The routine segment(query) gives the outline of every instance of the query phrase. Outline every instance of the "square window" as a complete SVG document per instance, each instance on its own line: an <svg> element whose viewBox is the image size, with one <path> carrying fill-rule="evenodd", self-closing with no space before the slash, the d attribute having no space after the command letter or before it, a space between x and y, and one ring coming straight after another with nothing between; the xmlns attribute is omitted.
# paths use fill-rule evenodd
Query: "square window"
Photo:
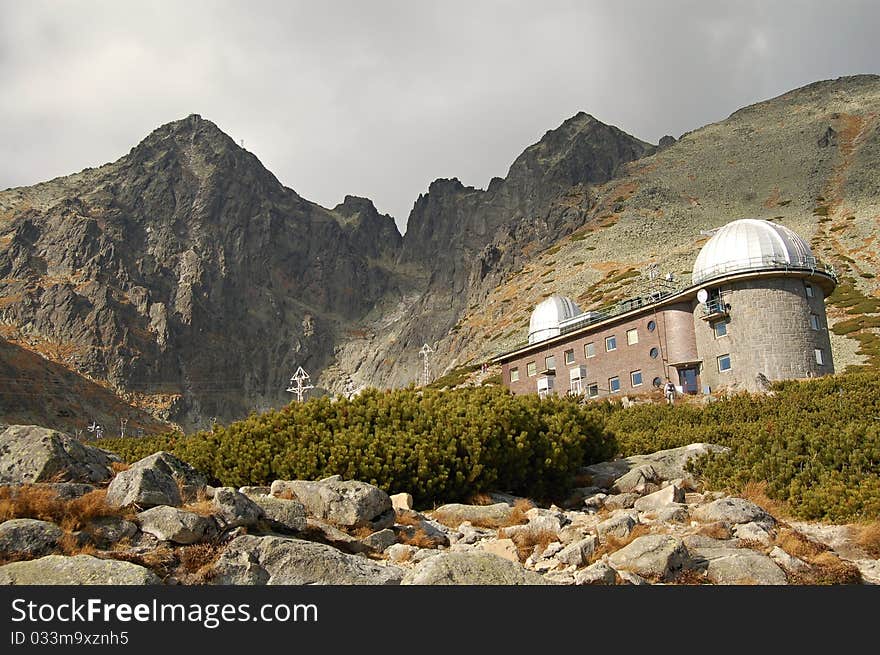
<svg viewBox="0 0 880 655"><path fill-rule="evenodd" d="M713 324L714 335L716 339L727 335L727 325L728 321L724 320L725 321L719 321Z"/></svg>
<svg viewBox="0 0 880 655"><path fill-rule="evenodd" d="M717 357L717 363L719 372L723 372L727 371L731 369L731 360L729 354L725 354Z"/></svg>
<svg viewBox="0 0 880 655"><path fill-rule="evenodd" d="M570 365L575 363L574 350L570 349L565 351L564 355L565 363L566 365Z"/></svg>
<svg viewBox="0 0 880 655"><path fill-rule="evenodd" d="M551 355L545 358L545 370L551 371L555 371L555 357Z"/></svg>
<svg viewBox="0 0 880 655"><path fill-rule="evenodd" d="M638 370L631 372L631 385L634 387L641 386L643 382L642 375L642 371Z"/></svg>
<svg viewBox="0 0 880 655"><path fill-rule="evenodd" d="M819 317L815 314L810 314L810 325L812 330L818 331L820 328Z"/></svg>
<svg viewBox="0 0 880 655"><path fill-rule="evenodd" d="M519 379L519 371L518 367L513 367L515 368L511 368L509 374L510 378L510 382L517 382Z"/></svg>
<svg viewBox="0 0 880 655"><path fill-rule="evenodd" d="M592 342L585 344L584 348L585 358L590 358L595 356L595 344Z"/></svg>
<svg viewBox="0 0 880 655"><path fill-rule="evenodd" d="M605 337L605 347L607 352L616 350L616 336Z"/></svg>
<svg viewBox="0 0 880 655"><path fill-rule="evenodd" d="M813 298L814 294L812 286L809 284L805 283L804 285L805 289L805 293L807 298Z"/></svg>
<svg viewBox="0 0 880 655"><path fill-rule="evenodd" d="M637 329L633 329L627 330L626 334L627 340L627 345L634 345L639 342L638 333Z"/></svg>
<svg viewBox="0 0 880 655"><path fill-rule="evenodd" d="M598 383L591 383L588 387L588 396L592 398L593 397L598 397L599 393Z"/></svg>
<svg viewBox="0 0 880 655"><path fill-rule="evenodd" d="M534 362L529 362L527 365L527 375L530 377L534 376L537 374L536 363Z"/></svg>
<svg viewBox="0 0 880 655"><path fill-rule="evenodd" d="M618 377L613 377L609 379L609 392L614 393L620 391L620 382Z"/></svg>
<svg viewBox="0 0 880 655"><path fill-rule="evenodd" d="M824 353L822 349L818 348L814 350L814 354L816 363L821 366L824 365Z"/></svg>

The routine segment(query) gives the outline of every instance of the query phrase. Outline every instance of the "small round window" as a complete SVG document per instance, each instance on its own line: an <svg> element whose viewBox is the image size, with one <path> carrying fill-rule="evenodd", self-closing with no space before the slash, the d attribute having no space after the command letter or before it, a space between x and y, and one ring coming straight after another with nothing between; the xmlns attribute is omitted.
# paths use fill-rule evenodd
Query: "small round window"
<svg viewBox="0 0 880 655"><path fill-rule="evenodd" d="M649 354L652 359L656 359L659 355L659 349L656 347L652 347L649 352Z"/></svg>
<svg viewBox="0 0 880 655"><path fill-rule="evenodd" d="M656 388L660 388L662 384L662 381L660 377L655 377L652 382L653 386Z"/></svg>
<svg viewBox="0 0 880 655"><path fill-rule="evenodd" d="M647 328L649 332L653 332L656 328L656 324L654 320L649 320L647 324Z"/></svg>

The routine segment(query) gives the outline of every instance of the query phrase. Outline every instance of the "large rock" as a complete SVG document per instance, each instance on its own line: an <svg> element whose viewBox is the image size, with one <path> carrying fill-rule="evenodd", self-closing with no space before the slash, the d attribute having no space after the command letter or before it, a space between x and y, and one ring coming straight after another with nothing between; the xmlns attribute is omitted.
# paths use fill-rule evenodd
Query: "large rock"
<svg viewBox="0 0 880 655"><path fill-rule="evenodd" d="M771 515L753 502L740 498L731 497L719 499L693 510L692 514L696 519L707 522L721 522L729 524L744 524L754 522L771 526L775 521Z"/></svg>
<svg viewBox="0 0 880 655"><path fill-rule="evenodd" d="M635 501L634 508L641 512L658 510L668 506L673 503L681 503L684 499L684 491L674 484L670 484L665 487L653 493L647 495Z"/></svg>
<svg viewBox="0 0 880 655"><path fill-rule="evenodd" d="M519 564L519 558L518 553L515 543L510 539L493 539L480 542L480 548L489 553Z"/></svg>
<svg viewBox="0 0 880 655"><path fill-rule="evenodd" d="M286 531L299 532L305 529L307 524L306 510L304 505L298 501L268 496L254 496L250 498L262 509L266 519L270 521L275 527Z"/></svg>
<svg viewBox="0 0 880 655"><path fill-rule="evenodd" d="M273 496L290 495L304 505L308 514L345 528L371 527L374 531L394 525L395 514L388 494L373 485L353 480L344 481L335 476L318 482L302 481L286 481L276 480L271 487Z"/></svg>
<svg viewBox="0 0 880 655"><path fill-rule="evenodd" d="M404 572L396 566L380 564L364 557L344 553L330 546L293 538L243 535L232 540L214 566L213 584L260 585L305 585L310 584L333 585L388 585L399 584Z"/></svg>
<svg viewBox="0 0 880 655"><path fill-rule="evenodd" d="M382 552L397 542L397 535L393 529L385 528L369 535L361 539L361 543L370 550L377 552Z"/></svg>
<svg viewBox="0 0 880 655"><path fill-rule="evenodd" d="M713 444L703 443L695 443L683 447L659 451L648 455L637 455L622 459L599 463L581 469L581 474L590 476L594 485L609 488L622 476L635 469L645 466L650 466L658 479L663 480L673 480L679 478L690 481L694 481L694 476L685 469L689 461L711 452L725 452L727 448Z"/></svg>
<svg viewBox="0 0 880 655"><path fill-rule="evenodd" d="M164 505L173 506L178 506L182 504L181 494L176 481L166 473L149 468L133 467L118 474L108 487L106 499L107 504L113 507L124 507L135 505L141 508L147 508Z"/></svg>
<svg viewBox="0 0 880 655"><path fill-rule="evenodd" d="M141 468L150 469L164 473L173 478L179 487L183 500L187 502L196 500L198 496L207 486L209 482L208 477L186 462L165 451L160 451L134 462L130 468Z"/></svg>
<svg viewBox="0 0 880 655"><path fill-rule="evenodd" d="M48 428L30 425L14 425L6 428L0 435L0 481L9 483L59 481L98 483L111 479L113 473L111 467L114 458L106 451L83 444L69 436Z"/></svg>
<svg viewBox="0 0 880 655"><path fill-rule="evenodd" d="M593 564L575 573L574 580L574 584L579 585L610 585L616 583L616 571L605 563L600 561Z"/></svg>
<svg viewBox="0 0 880 655"><path fill-rule="evenodd" d="M119 516L110 516L93 519L82 531L97 548L108 549L120 541L133 539L138 532L138 526L134 523Z"/></svg>
<svg viewBox="0 0 880 655"><path fill-rule="evenodd" d="M679 571L687 566L689 559L688 551L680 539L670 535L647 535L634 539L631 543L610 555L609 560L610 564L618 570L629 571L645 577L657 579L670 579Z"/></svg>
<svg viewBox="0 0 880 655"><path fill-rule="evenodd" d="M8 520L0 524L0 554L18 553L38 557L51 553L55 548L63 535L62 531L55 523L27 518L20 518Z"/></svg>
<svg viewBox="0 0 880 655"><path fill-rule="evenodd" d="M8 564L0 567L0 585L148 585L161 584L161 580L147 568L130 562L97 558L89 555L64 556L60 555L50 555L39 559Z"/></svg>
<svg viewBox="0 0 880 655"><path fill-rule="evenodd" d="M747 548L736 548L718 547L716 548L698 548L690 550L695 567L706 569L707 578L715 584L732 585L756 584L761 585L786 585L787 581L784 571L768 556Z"/></svg>
<svg viewBox="0 0 880 655"><path fill-rule="evenodd" d="M656 483L660 481L660 477L651 465L646 464L633 469L629 471L614 481L612 486L612 490L618 493L627 493L638 492L642 489L649 483Z"/></svg>
<svg viewBox="0 0 880 655"><path fill-rule="evenodd" d="M598 545L598 538L592 535L578 541L567 545L554 555L555 559L563 564L571 566L580 567L586 564Z"/></svg>
<svg viewBox="0 0 880 655"><path fill-rule="evenodd" d="M264 511L261 506L234 488L228 487L215 488L212 501L215 515L219 524L224 528L249 527L256 525L264 516Z"/></svg>
<svg viewBox="0 0 880 655"><path fill-rule="evenodd" d="M413 506L413 498L411 494L403 492L389 496L392 503L392 507L396 510L412 510Z"/></svg>
<svg viewBox="0 0 880 655"><path fill-rule="evenodd" d="M402 584L407 585L540 585L549 584L539 575L525 569L517 563L484 551L474 551L465 553L443 552L420 563L404 576Z"/></svg>
<svg viewBox="0 0 880 655"><path fill-rule="evenodd" d="M619 513L600 523L596 526L597 534L602 537L612 536L619 539L626 539L635 527L637 523L636 519L632 515L625 513Z"/></svg>
<svg viewBox="0 0 880 655"><path fill-rule="evenodd" d="M152 535L162 541L168 541L179 544L193 544L216 535L217 526L212 518L168 506L157 506L142 512L137 515L142 531Z"/></svg>
<svg viewBox="0 0 880 655"><path fill-rule="evenodd" d="M455 527L466 521L478 526L498 527L508 524L512 519L514 508L505 502L486 505L470 505L457 503L442 505L431 513L433 518L447 525Z"/></svg>

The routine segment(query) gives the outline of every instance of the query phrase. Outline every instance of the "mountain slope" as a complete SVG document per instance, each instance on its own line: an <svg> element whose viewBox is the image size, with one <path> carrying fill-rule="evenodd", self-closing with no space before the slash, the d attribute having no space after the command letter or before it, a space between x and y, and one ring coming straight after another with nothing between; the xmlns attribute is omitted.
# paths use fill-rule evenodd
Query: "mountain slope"
<svg viewBox="0 0 880 655"><path fill-rule="evenodd" d="M394 283L394 274L362 253L363 246L375 255L394 244L370 243L370 239L401 239L390 217L367 216L353 220L309 202L280 184L252 155L237 146L211 122L194 116L160 127L122 159L106 166L32 187L0 192L0 316L5 338L55 360L93 378L106 380L113 389L134 393L151 408L165 398L160 417L192 426L216 416L228 418L289 400L284 384L299 364L317 370L331 354L339 326L363 315Z"/></svg>

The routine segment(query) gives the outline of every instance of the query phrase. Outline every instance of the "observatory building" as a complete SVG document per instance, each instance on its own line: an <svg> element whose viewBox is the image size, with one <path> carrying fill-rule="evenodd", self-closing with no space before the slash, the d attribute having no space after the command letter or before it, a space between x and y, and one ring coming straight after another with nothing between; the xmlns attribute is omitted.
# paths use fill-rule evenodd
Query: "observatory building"
<svg viewBox="0 0 880 655"><path fill-rule="evenodd" d="M502 380L515 393L563 394L572 393L598 397L616 394L644 394L664 385L668 377L681 393L694 394L723 389L756 390L768 380L822 376L834 372L824 301L837 285L834 270L818 263L806 241L788 228L765 220L747 219L732 222L717 230L697 255L690 284L678 289L668 283L650 295L626 300L604 310L583 312L569 297L552 296L537 305L530 318L528 342L492 360L502 365Z"/></svg>

